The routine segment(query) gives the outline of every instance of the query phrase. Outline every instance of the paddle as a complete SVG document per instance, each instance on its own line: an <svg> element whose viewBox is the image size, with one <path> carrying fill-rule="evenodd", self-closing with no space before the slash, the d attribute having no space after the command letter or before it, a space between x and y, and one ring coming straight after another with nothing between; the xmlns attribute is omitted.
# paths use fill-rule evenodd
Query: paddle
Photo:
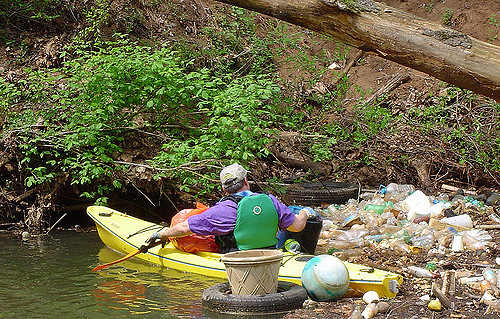
<svg viewBox="0 0 500 319"><path fill-rule="evenodd" d="M149 249L158 245L163 244L166 242L161 240L160 240L155 242L154 242L147 245L143 245L136 251L134 251L123 257L115 261L101 265L96 266L92 271L96 271L101 270L128 259L140 253L146 253Z"/></svg>

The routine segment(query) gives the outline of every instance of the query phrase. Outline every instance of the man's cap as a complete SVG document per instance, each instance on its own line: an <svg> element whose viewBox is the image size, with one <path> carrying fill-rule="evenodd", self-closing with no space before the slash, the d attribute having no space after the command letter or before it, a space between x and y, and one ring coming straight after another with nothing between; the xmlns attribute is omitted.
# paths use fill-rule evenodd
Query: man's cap
<svg viewBox="0 0 500 319"><path fill-rule="evenodd" d="M243 180L247 175L247 170L246 170L240 165L236 163L230 165L223 168L220 174L220 180L223 187L227 188L232 186Z"/></svg>

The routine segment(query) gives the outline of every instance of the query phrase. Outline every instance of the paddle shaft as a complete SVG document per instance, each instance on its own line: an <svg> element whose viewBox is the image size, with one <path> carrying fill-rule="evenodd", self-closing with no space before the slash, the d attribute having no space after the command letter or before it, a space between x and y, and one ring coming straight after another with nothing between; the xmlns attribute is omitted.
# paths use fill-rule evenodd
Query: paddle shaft
<svg viewBox="0 0 500 319"><path fill-rule="evenodd" d="M163 241L157 241L153 243L146 246L141 246L138 250L134 251L123 257L115 261L101 265L96 266L92 271L96 271L104 269L118 263L128 259L140 253L145 253L151 248L163 243Z"/></svg>

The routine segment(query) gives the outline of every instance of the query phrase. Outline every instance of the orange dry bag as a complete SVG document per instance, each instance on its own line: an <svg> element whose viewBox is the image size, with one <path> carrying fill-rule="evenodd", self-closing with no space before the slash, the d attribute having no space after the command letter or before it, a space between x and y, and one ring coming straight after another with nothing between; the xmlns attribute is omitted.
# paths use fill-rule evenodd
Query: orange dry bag
<svg viewBox="0 0 500 319"><path fill-rule="evenodd" d="M193 234L184 237L176 238L170 238L170 240L175 247L180 250L193 253L198 251L213 252L219 252L219 249L215 242L215 236L211 235L200 235ZM185 221L188 217L199 214L208 209L209 207L197 202L195 209L183 209L172 218L171 223L171 227L181 222Z"/></svg>

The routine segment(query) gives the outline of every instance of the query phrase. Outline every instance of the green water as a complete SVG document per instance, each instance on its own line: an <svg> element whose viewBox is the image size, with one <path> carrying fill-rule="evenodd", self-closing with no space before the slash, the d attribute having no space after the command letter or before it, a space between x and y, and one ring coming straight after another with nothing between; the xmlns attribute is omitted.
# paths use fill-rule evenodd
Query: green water
<svg viewBox="0 0 500 319"><path fill-rule="evenodd" d="M0 234L0 319L19 318L108 318L112 317L125 318L216 318L218 315L203 313L201 299L203 290L214 284L222 282L222 280L177 271L154 266L135 260L128 260L98 273L90 270L97 265L113 261L123 256L104 247L96 232L85 233L65 231L52 233L48 236L34 238L24 241L10 235Z"/></svg>

